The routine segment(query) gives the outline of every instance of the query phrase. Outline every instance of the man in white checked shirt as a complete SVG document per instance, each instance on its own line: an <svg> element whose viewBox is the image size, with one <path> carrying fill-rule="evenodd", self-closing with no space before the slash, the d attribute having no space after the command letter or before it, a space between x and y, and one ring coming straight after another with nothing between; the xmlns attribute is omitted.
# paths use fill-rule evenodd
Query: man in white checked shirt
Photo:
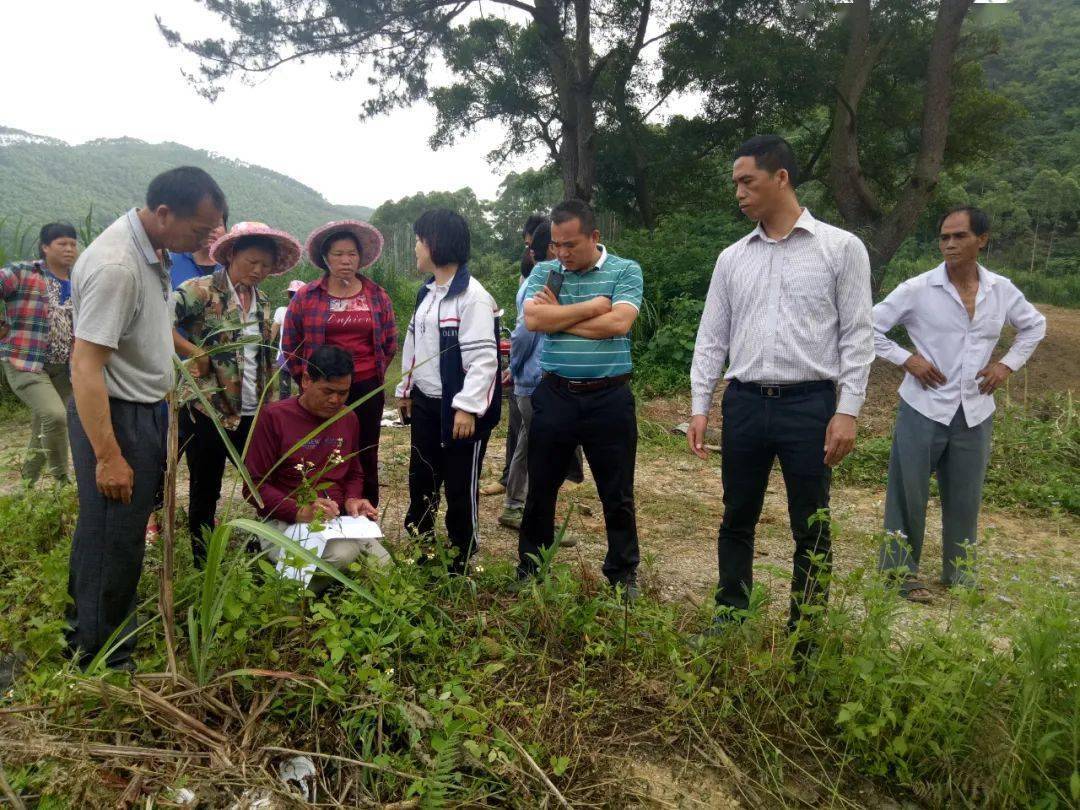
<svg viewBox="0 0 1080 810"><path fill-rule="evenodd" d="M829 572L831 557L829 523L816 517L828 508L831 471L852 449L874 349L871 321L870 265L865 247L854 235L814 219L796 198L797 166L790 145L777 135L753 137L737 150L732 174L740 209L758 225L750 234L724 250L717 259L699 328L691 372L693 407L688 438L690 451L705 459L704 438L713 392L722 376L729 381L722 402L722 473L725 508L718 539L717 625L736 617L749 606L756 528L774 459L780 458L795 546L790 627L796 627L804 604L824 603L827 593L818 576Z"/></svg>

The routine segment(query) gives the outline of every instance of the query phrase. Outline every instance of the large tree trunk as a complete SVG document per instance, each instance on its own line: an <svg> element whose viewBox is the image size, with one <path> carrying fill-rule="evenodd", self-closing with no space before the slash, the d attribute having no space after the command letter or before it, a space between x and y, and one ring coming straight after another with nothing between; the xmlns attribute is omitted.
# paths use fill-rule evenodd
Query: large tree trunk
<svg viewBox="0 0 1080 810"><path fill-rule="evenodd" d="M830 165L826 180L845 224L854 229L860 229L877 220L881 214L878 200L862 174L858 150L857 113L861 97L869 82L872 71L882 47L882 43L871 44L871 15L870 0L855 0L848 10L850 30L847 53L841 75L836 87L837 100L835 104L829 145Z"/></svg>
<svg viewBox="0 0 1080 810"><path fill-rule="evenodd" d="M869 82L872 70L885 41L872 39L870 0L856 0L851 7L851 32L843 70L837 86L837 99L830 145L830 166L827 181L845 224L863 235L870 253L873 294L878 294L886 265L913 229L936 187L943 164L952 100L952 73L962 23L974 0L941 0L932 37L926 73L920 143L913 173L900 191L896 202L887 212L862 175L858 154L857 123L858 103Z"/></svg>
<svg viewBox="0 0 1080 810"><path fill-rule="evenodd" d="M595 114L593 96L593 84L590 73L591 45L589 41L591 0L575 0L575 34L573 51L569 48L565 32L561 26L560 9L550 0L535 0L540 33L557 93L561 128L558 160L565 196L590 201L593 195L596 169L595 146Z"/></svg>
<svg viewBox="0 0 1080 810"><path fill-rule="evenodd" d="M577 127L575 148L577 153L576 172L572 196L587 202L592 199L596 179L595 126L595 109L593 95L594 80L592 74L591 13L591 0L574 0L576 22L575 39L575 63L574 102L577 112Z"/></svg>

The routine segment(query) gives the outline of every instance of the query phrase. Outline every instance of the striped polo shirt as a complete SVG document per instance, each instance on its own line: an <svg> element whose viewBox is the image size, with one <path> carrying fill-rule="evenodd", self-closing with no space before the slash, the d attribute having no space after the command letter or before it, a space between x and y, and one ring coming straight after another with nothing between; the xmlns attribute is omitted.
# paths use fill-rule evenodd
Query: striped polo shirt
<svg viewBox="0 0 1080 810"><path fill-rule="evenodd" d="M643 281L641 268L636 262L610 254L600 245L601 257L595 268L582 272L565 271L557 261L546 261L535 266L529 277L524 300L532 297L543 287L552 271L562 269L565 275L559 296L560 304L568 305L590 300L599 296L609 297L613 304L628 304L640 310L643 294ZM602 339L590 339L562 332L547 335L540 359L540 369L571 379L595 379L626 374L632 371L630 334Z"/></svg>

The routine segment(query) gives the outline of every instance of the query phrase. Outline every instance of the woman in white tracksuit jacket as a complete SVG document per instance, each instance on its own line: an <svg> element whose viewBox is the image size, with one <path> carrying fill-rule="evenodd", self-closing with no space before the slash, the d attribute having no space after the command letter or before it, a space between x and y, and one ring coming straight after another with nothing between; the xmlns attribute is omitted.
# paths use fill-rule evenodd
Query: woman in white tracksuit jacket
<svg viewBox="0 0 1080 810"><path fill-rule="evenodd" d="M499 312L492 296L467 271L471 237L466 221L454 211L439 209L426 212L415 223L417 269L431 276L420 289L402 349L402 379L397 388L403 414L411 421L411 448L409 478L410 502L404 525L411 534L433 538L441 488L446 489L446 531L453 553L449 570L464 574L477 547L479 479L488 438L501 415L501 386L497 385Z"/></svg>

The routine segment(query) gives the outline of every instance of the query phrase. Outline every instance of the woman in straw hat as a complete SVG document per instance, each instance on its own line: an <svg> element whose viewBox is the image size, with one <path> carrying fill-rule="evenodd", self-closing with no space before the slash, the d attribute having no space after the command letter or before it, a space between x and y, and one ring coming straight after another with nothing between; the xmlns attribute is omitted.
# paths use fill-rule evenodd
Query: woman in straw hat
<svg viewBox="0 0 1080 810"><path fill-rule="evenodd" d="M397 331L392 303L386 291L361 272L377 260L382 251L383 237L372 225L355 219L328 223L314 230L308 237L306 249L309 260L324 272L322 277L309 283L296 293L289 305L283 328L282 349L292 378L299 383L308 358L321 345L337 346L351 353L354 361L353 379L347 404L352 405L367 395L372 395L354 409L360 421L361 445L360 460L364 475L364 498L378 506L378 446L385 398L382 389L386 371L397 350Z"/></svg>
<svg viewBox="0 0 1080 810"><path fill-rule="evenodd" d="M175 313L174 345L179 356L186 357L207 402L237 453L242 452L260 401L273 399L277 386L269 385L275 373L277 349L271 337L272 320L270 302L258 286L267 276L285 274L299 262L302 247L292 235L257 222L238 223L210 247L210 257L222 267L210 275L187 280L172 294ZM195 395L181 411L179 437L190 475L188 518L196 564L201 566L207 553L203 533L212 528L228 452L201 398Z"/></svg>

